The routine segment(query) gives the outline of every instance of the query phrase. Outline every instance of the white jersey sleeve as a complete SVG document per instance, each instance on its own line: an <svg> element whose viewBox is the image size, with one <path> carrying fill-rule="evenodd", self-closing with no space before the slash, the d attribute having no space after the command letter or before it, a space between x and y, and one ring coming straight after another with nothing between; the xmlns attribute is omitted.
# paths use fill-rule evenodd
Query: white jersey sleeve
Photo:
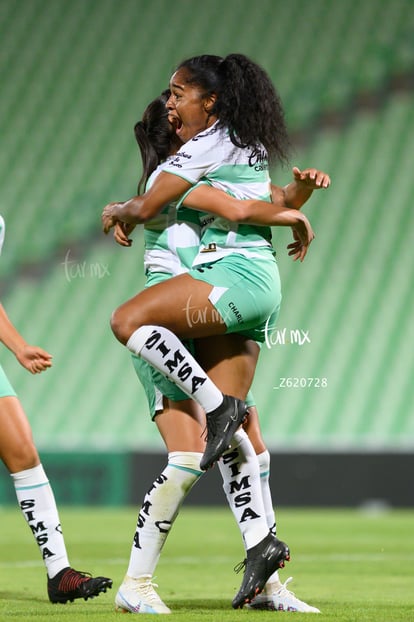
<svg viewBox="0 0 414 622"><path fill-rule="evenodd" d="M5 233L5 222L2 216L0 214L0 255L1 253L4 241Z"/></svg>
<svg viewBox="0 0 414 622"><path fill-rule="evenodd" d="M192 184L196 184L201 178L206 177L218 168L225 156L223 146L222 133L224 131L217 128L217 121L213 126L205 131L198 134L182 146L175 156L171 157L163 170L181 177Z"/></svg>

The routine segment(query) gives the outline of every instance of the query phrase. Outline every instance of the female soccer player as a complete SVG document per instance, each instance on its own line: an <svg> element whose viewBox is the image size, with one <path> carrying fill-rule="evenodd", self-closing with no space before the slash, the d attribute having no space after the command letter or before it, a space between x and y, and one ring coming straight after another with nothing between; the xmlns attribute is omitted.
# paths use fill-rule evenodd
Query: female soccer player
<svg viewBox="0 0 414 622"><path fill-rule="evenodd" d="M189 282L182 281L174 283L174 296L177 301L177 287L189 286L187 290L178 302L178 308L182 311L184 307L179 303L197 292L200 296L201 303L192 307L203 312L203 305L210 304L209 297L213 287L204 288L198 281L204 281L204 278L200 276L204 270L208 271L212 270L213 280L218 277L218 285L220 289L225 290L225 285L220 285L220 279L236 279L231 285L234 293L237 289L246 298L246 287L240 287L241 281L240 275L248 274L248 265L254 257L256 263L261 264L260 268L254 272L251 282L259 285L255 289L251 287L247 290L247 294L252 304L250 309L247 309L247 321L244 320L236 304L231 301L231 307L237 322L232 324L232 318L221 312L225 308L217 304L221 297L215 299L215 307L219 312L217 321L207 321L205 325L189 331L182 318L175 316L175 309L171 310L172 290L168 293L168 305L166 297L162 302L163 292L159 288L165 285L164 283L154 286L151 290L158 289L157 293L152 292L153 298L158 297L158 301L164 306L168 306L169 318L161 317L159 308L155 309L152 303L147 304L150 299L146 297L134 300L131 305L127 304L115 314L113 324L114 332L122 342L127 343L132 351L142 356L162 372L169 370L171 378L181 386L187 394L193 394L205 408L210 425L209 430L210 453L205 453L202 467L206 468L218 458L229 442L245 413L245 406L238 400L228 399L232 406L236 406L235 413L230 412L226 405L221 412L214 412L214 400L223 402L222 392L218 392L215 386L213 390L206 376L201 376L199 369L194 367L195 361L191 358L186 358L187 354L183 355L183 351L172 338L170 331L161 330L165 326L169 326L182 336L204 336L208 334L221 334L226 330L230 332L239 332L241 336L248 338L240 341L240 358L244 363L243 373L239 376L244 382L244 386L234 390L232 394L237 395L238 391L244 398L250 384L258 352L251 343L252 337L262 341L263 337L264 324L268 318L269 312L273 313L279 301L277 270L272 252L268 252L271 248L267 232L254 227L247 230L239 230L233 237L234 244L224 244L224 251L231 251L216 255L219 250L215 241L209 241L204 250L211 252L215 260L207 266L200 266L198 273L192 275ZM200 71L197 78L193 77L200 67L195 68L188 63L188 67L183 65L173 77L172 88L173 93L178 99L182 90L184 94L186 87L189 96L183 107L179 107L178 102L170 107L175 109L179 123L177 131L185 138L190 138L189 132L211 127L210 119L212 115L216 97L210 88L213 99L203 95L209 92L202 83L203 78ZM266 196L265 186L268 186L267 165L259 148L259 141L254 138L254 143L241 147L230 140L223 132L219 123L214 130L195 137L197 141L207 137L213 137L219 150L224 144L228 165L227 176L231 168L236 169L239 174L243 170L246 175L241 185L255 187L250 196ZM159 211L168 200L175 198L192 185L184 180L185 187L181 185L179 193L174 190L171 194L163 193L163 188L157 193L151 195L152 189L146 195L147 200L150 194L155 201L151 207L151 199L145 204L137 204L135 199L123 205L111 205L106 208L103 215L104 227L107 230L117 222L143 222ZM248 551L245 578L241 591L232 605L240 606L261 588L250 582L253 567L257 551L251 551L250 561ZM269 85L254 65L247 59L233 54L228 60L228 65L243 63L247 65L256 82L264 84L265 88L261 91L262 95ZM272 139L267 140L274 129L273 125L264 123L259 130L266 139L262 141L265 146L272 144ZM149 323L146 318L151 316L159 318L156 330L145 331ZM144 356L142 352L144 346L148 350L155 348L154 353L161 352L161 357ZM201 64L197 58L195 64L201 65L205 60L213 66L216 62L217 57L202 57ZM198 168L198 179L212 167L207 163ZM192 160L191 150L188 156L188 142L180 153L184 159ZM179 152L177 161L173 160L170 165L183 169L187 168L181 162ZM228 255L229 260L231 254L235 255L230 262L221 262L217 269L218 260ZM257 310L261 305L255 305L257 296L260 298L266 310L261 309L258 315ZM240 125L240 132L235 124L237 135L244 140L246 134ZM222 162L223 158L218 158L217 151L214 155L217 174L217 161ZM217 423L217 415L219 415L219 430L214 430L213 422ZM263 279L263 270L268 272L269 280ZM200 388L207 382L207 391L200 392ZM166 173L161 173L155 182L153 188L157 185L158 180ZM162 358L167 356L166 365L160 364ZM219 118L213 115L212 121L213 125ZM146 317L142 318L138 317L143 310ZM168 358L170 351L174 354L173 359ZM155 204L155 211L151 214L151 209ZM232 154L236 155L235 160L231 160ZM145 339L141 341L144 335L142 330L144 326ZM217 295L217 284L213 295ZM179 170L185 177L186 171ZM138 211L134 210L134 204L138 207ZM170 280L182 279L180 277L176 277ZM212 305L207 311L213 311ZM218 438L220 445L215 445ZM187 135L184 130L189 128ZM149 334L152 338L147 341ZM210 181L214 181L212 174ZM250 259L247 263L243 259ZM229 69L230 76L233 70ZM229 222L232 217L229 213ZM223 155L222 149L219 156ZM241 329L240 324L245 324ZM277 133L278 139L281 133ZM193 369L197 369L195 375ZM274 549L272 555L276 554ZM174 87L177 92L174 94ZM221 176L217 175L216 180ZM128 213L129 208L133 209ZM248 250L243 252L243 248ZM204 282L208 283L208 278ZM186 380L191 380L186 384ZM223 430L227 434L222 434Z"/></svg>
<svg viewBox="0 0 414 622"><path fill-rule="evenodd" d="M257 343L264 340L266 330L276 319L281 299L279 274L270 240L270 228L245 225L233 226L230 211L226 219L209 219L201 240L202 247L194 268L189 272L149 288L123 305L113 314L112 329L117 338L131 350L170 378L186 393L198 401L207 415L207 443L200 465L202 471L212 466L228 447L234 434L246 416L245 398L252 381L259 351ZM197 57L181 64L171 79L169 107L177 116L178 123L176 133L186 144L158 177L148 192L125 203L106 206L103 213L104 231L108 231L116 222L133 223L144 222L159 212L165 204L180 197L203 178L246 198L267 198L270 202L267 157L286 158L287 135L279 99L270 80L260 67L242 55L230 55L224 59L213 56ZM233 602L235 608L242 606L262 590L268 577L289 558L288 546L270 534L249 548L242 585ZM233 375L227 375L226 393L221 392L178 338L202 337L234 332L240 336L234 356L220 363L233 369ZM206 320L201 323L189 323L186 311L190 300L193 309ZM211 253L207 264L204 253Z"/></svg>
<svg viewBox="0 0 414 622"><path fill-rule="evenodd" d="M12 477L21 511L31 530L38 546L47 571L47 587L49 599L53 603L64 603L80 598L87 599L98 595L112 586L112 580L105 577L94 577L70 568L69 562L53 492L41 463L33 439L30 425L22 406L2 367L0 365L0 456ZM29 345L20 334L8 317L4 308L0 303L0 340L16 357L20 364L32 374L40 373L52 366L52 355L39 347ZM4 242L5 225L3 219L0 215L0 253Z"/></svg>
<svg viewBox="0 0 414 622"><path fill-rule="evenodd" d="M151 367L138 357L133 356L135 369L147 393L151 415L158 426L168 450L168 465L155 480L145 498L138 521L126 576L116 595L116 606L122 610L144 613L148 612L169 613L168 609L153 588L152 577L163 546L183 500L202 474L198 465L204 448L202 433L204 425L204 414L198 405L171 383L151 374ZM223 477L223 487L246 544L260 516L265 520L263 529L275 530L274 514L269 485L269 455L262 439L256 409L252 406L249 410L249 429L255 444L256 455L241 433L236 433L231 448L218 463ZM147 287L179 273L188 271L199 249L200 229L198 214L184 207L177 210L174 204L165 208L157 218L147 223L144 228L146 274L148 278ZM141 121L134 127L143 162L143 174L138 187L138 194L159 163L165 160L180 147L167 116L166 103L168 96L167 91L148 105ZM268 581L263 594L256 597L250 605L254 608L277 610L319 611L300 600L281 583L276 573ZM219 349L221 353L236 336L216 337L213 348L209 347L209 340L203 344L203 351ZM229 203L229 197L210 187L204 187L204 198L213 201L215 197ZM243 488L245 503L240 506L237 490ZM162 383L164 398L153 386L157 381ZM307 173L320 179L323 173L313 170ZM306 183L308 193L314 182L308 179ZM191 192L186 200L191 204L192 196ZM268 213L270 206L264 203ZM160 530L156 526L160 524L164 527Z"/></svg>
<svg viewBox="0 0 414 622"><path fill-rule="evenodd" d="M236 332L250 340L263 341L266 328L270 330L277 315L281 299L279 273L270 240L270 227L233 224L234 213L229 211L226 219L209 218L203 234L201 251L192 270L142 292L115 311L112 318L112 329L117 338L133 352L167 375L191 397L197 400L207 413L207 443L201 464L203 471L212 466L228 446L235 431L247 415L243 400L253 378L259 347L241 347L240 358L243 365L241 377L244 383L231 397L224 395L212 382L175 335L185 338L201 337ZM202 178L231 192L237 197L270 199L267 155L283 160L286 156L287 138L280 101L269 79L262 69L242 55L230 55L224 59L213 56L201 56L182 63L172 78L169 105L178 120L177 135L186 144L158 177L148 192L123 204L110 204L103 209L103 225L106 232L118 222L135 224L146 221L155 215L168 203L179 198ZM193 312L206 320L190 325L186 312L190 299Z"/></svg>

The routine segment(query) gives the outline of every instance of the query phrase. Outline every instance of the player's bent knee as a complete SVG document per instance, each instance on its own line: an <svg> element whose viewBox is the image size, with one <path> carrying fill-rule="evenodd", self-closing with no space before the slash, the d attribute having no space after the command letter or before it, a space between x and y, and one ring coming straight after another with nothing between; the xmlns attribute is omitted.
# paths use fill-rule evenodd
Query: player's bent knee
<svg viewBox="0 0 414 622"><path fill-rule="evenodd" d="M112 314L110 324L113 333L118 340L124 345L126 344L133 333L142 326L150 324L152 322L145 321L146 313L139 313L137 309L126 304L117 308Z"/></svg>
<svg viewBox="0 0 414 622"><path fill-rule="evenodd" d="M22 443L19 448L17 448L7 455L2 457L6 467L10 473L18 473L33 468L39 464L39 455L33 443Z"/></svg>
<svg viewBox="0 0 414 622"><path fill-rule="evenodd" d="M131 333L130 331L128 334L128 322L125 321L124 314L118 309L113 312L111 316L110 323L111 329L114 335L119 341L125 345L127 342Z"/></svg>

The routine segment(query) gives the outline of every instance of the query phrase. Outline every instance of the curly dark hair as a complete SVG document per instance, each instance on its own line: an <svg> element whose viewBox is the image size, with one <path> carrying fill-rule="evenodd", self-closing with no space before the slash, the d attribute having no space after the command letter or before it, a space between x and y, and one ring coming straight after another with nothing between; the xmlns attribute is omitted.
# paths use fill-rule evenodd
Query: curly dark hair
<svg viewBox="0 0 414 622"><path fill-rule="evenodd" d="M267 73L257 64L243 54L230 54L224 58L213 55L204 55L193 57L182 62L176 69L186 69L188 74L187 82L199 86L206 95L216 94L217 99L212 112L218 118L220 126L228 128L231 140L238 147L249 147L256 149L260 144L264 146L268 154L269 162L278 161L283 164L288 162L291 145L286 126L282 104L279 96Z"/></svg>

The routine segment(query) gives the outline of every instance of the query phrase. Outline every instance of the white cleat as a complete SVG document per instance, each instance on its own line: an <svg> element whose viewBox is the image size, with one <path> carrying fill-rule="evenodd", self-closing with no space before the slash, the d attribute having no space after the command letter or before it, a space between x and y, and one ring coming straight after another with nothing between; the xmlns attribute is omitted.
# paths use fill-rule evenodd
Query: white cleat
<svg viewBox="0 0 414 622"><path fill-rule="evenodd" d="M152 577L148 575L135 579L126 575L115 597L115 608L117 612L141 614L171 614L170 610L163 602L153 587L159 587L151 581Z"/></svg>
<svg viewBox="0 0 414 622"><path fill-rule="evenodd" d="M270 586L266 586L262 593L258 594L250 603L245 605L245 608L274 611L284 611L310 613L320 613L320 610L307 604L296 597L295 594L287 589L287 584L293 579L290 577L282 584L275 584L272 590Z"/></svg>

